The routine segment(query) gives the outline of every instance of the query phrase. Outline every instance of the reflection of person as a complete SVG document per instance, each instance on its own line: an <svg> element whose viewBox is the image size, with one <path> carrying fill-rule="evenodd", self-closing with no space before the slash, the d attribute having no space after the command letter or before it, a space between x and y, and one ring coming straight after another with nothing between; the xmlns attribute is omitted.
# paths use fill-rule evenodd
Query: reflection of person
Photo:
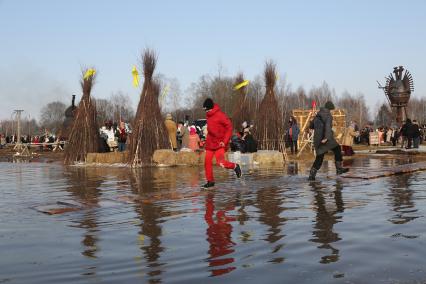
<svg viewBox="0 0 426 284"><path fill-rule="evenodd" d="M203 107L206 111L208 134L206 138L205 149L206 149L205 160L205 171L207 182L203 187L207 188L214 186L213 168L212 167L213 157L215 157L217 165L227 169L233 169L239 179L242 173L239 165L225 160L224 155L232 134L232 124L229 118L223 113L218 105L214 103L211 98L207 98L204 102Z"/></svg>
<svg viewBox="0 0 426 284"><path fill-rule="evenodd" d="M175 122L173 121L171 113L166 115L165 125L168 133L170 145L174 151L177 151L177 127Z"/></svg>
<svg viewBox="0 0 426 284"><path fill-rule="evenodd" d="M331 244L340 240L342 240L337 233L333 231L333 226L338 222L341 217L339 213L344 212L344 205L342 197L341 186L340 184L336 184L336 189L334 192L334 200L335 206L327 206L327 199L325 198L321 188L317 188L314 184L315 201L316 205L316 216L313 234L313 237L310 241L320 244L318 248L331 250L331 254L321 257L320 263L326 263L337 262L339 258L339 250L333 247ZM336 208L334 209L328 209L330 208Z"/></svg>
<svg viewBox="0 0 426 284"><path fill-rule="evenodd" d="M217 276L229 273L237 267L230 265L234 262L234 258L230 257L224 258L224 256L234 252L233 246L236 244L231 240L232 232L232 225L229 223L236 220L225 215L226 211L224 210L218 210L215 217L214 214L214 198L213 194L208 194L206 197L205 209L206 209L204 218L208 226L206 232L209 245L209 266L212 267L223 266L228 265L224 268L216 268L211 270L212 276Z"/></svg>
<svg viewBox="0 0 426 284"><path fill-rule="evenodd" d="M395 214L388 221L394 224L405 224L410 222L420 217L421 215L418 208L416 208L416 205L413 188L410 186L411 182L415 180L411 174L405 174L403 175L396 175L389 177L390 181L389 182L390 185L388 202L392 209Z"/></svg>
<svg viewBox="0 0 426 284"><path fill-rule="evenodd" d="M334 104L329 100L320 110L315 117L313 123L314 131L314 135L313 142L316 153L316 158L311 168L308 180L314 180L317 172L321 167L323 162L324 156L330 150L334 152L335 160L336 174L339 175L348 171L348 168L343 168L342 164L343 158L342 160L341 148L335 139L333 134L332 127L333 119L330 110L335 109Z"/></svg>

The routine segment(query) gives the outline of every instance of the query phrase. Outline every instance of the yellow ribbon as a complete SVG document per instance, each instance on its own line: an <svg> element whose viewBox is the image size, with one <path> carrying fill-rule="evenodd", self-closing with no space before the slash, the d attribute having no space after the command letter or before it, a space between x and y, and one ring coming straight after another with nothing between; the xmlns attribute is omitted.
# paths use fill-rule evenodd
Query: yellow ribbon
<svg viewBox="0 0 426 284"><path fill-rule="evenodd" d="M167 84L163 90L162 94L161 95L161 99L160 97L161 104L164 100L164 99L168 93L169 91L169 87Z"/></svg>
<svg viewBox="0 0 426 284"><path fill-rule="evenodd" d="M89 68L86 72L84 76L84 78L85 80L92 76L96 74L96 70L91 68Z"/></svg>
<svg viewBox="0 0 426 284"><path fill-rule="evenodd" d="M243 87L248 85L249 84L249 80L244 80L244 81L234 86L234 90L238 90Z"/></svg>
<svg viewBox="0 0 426 284"><path fill-rule="evenodd" d="M139 85L139 81L138 74L139 76L136 66L133 66L132 71L133 81L133 85L134 87L138 87Z"/></svg>

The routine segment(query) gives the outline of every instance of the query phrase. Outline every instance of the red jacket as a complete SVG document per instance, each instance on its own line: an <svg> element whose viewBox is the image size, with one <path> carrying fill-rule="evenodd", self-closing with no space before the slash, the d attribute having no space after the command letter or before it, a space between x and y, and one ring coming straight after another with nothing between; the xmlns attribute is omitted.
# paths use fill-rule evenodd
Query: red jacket
<svg viewBox="0 0 426 284"><path fill-rule="evenodd" d="M229 142L232 135L232 131L233 129L232 124L230 120L225 113L222 112L217 104L214 104L214 108L206 113L207 119L207 128L208 132L206 140L205 149L210 150L216 150L220 148L219 143L222 142L224 143L226 148Z"/></svg>

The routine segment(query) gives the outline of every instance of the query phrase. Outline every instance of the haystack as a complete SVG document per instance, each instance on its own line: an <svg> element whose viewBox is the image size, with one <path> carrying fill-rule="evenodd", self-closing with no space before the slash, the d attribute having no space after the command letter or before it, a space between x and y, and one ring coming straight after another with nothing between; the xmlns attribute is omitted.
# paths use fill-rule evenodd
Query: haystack
<svg viewBox="0 0 426 284"><path fill-rule="evenodd" d="M68 144L65 149L65 164L71 164L75 162L81 162L85 161L87 153L92 152L97 152L99 148L99 138L100 140L99 129L96 119L96 107L95 102L91 97L91 93L95 80L96 75L95 74L94 69L87 69L82 72L81 84L83 95L77 109L74 122L71 129L68 140Z"/></svg>
<svg viewBox="0 0 426 284"><path fill-rule="evenodd" d="M129 159L129 163L133 166L150 165L152 162L152 157L155 150L168 148L168 135L161 112L159 102L160 87L159 83L152 79L157 59L154 51L147 49L144 53L142 59L144 78L145 78L133 126L133 133L130 140Z"/></svg>
<svg viewBox="0 0 426 284"><path fill-rule="evenodd" d="M260 150L280 150L280 144L282 141L282 123L281 114L274 90L276 82L276 65L270 61L265 64L265 73L264 71L266 92L264 97L259 106L257 122L257 131L256 133Z"/></svg>
<svg viewBox="0 0 426 284"><path fill-rule="evenodd" d="M248 101L246 97L247 97L247 91L248 87L245 85L235 90L235 94L236 98L235 98L233 111L232 115L232 119L233 125L236 130L240 130L241 126L244 121L250 122L251 120ZM245 82L244 77L242 73L237 75L235 82L235 87L242 83Z"/></svg>

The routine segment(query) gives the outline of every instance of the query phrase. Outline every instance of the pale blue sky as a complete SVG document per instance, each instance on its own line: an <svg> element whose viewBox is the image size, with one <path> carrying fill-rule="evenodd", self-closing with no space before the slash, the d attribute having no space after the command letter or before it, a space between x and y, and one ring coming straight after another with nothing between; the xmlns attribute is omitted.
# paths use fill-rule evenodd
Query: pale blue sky
<svg viewBox="0 0 426 284"><path fill-rule="evenodd" d="M314 85L319 86L325 81L340 94L346 90L352 93L362 92L373 109L377 101L384 101L384 95L377 88L376 80L384 81L384 77L397 65L405 65L413 75L415 86L414 96L426 96L426 62L424 53L426 49L426 1L395 1L391 0L369 1L326 1L121 1L94 0L90 1L30 0L24 1L0 0L0 109L0 118L9 118L12 110L19 107L38 118L41 106L53 100L69 101L71 94L80 93L79 80L81 66L95 66L99 71L98 81L93 93L95 97L109 97L112 92L122 91L130 95L136 105L139 93L131 84L131 67L140 60L140 53L146 47L154 48L158 52L159 58L157 71L169 77L179 79L182 91L204 74L216 74L219 62L229 76L241 71L250 79L263 72L265 59L273 59L277 64L279 71L295 89L300 85L308 89Z"/></svg>

